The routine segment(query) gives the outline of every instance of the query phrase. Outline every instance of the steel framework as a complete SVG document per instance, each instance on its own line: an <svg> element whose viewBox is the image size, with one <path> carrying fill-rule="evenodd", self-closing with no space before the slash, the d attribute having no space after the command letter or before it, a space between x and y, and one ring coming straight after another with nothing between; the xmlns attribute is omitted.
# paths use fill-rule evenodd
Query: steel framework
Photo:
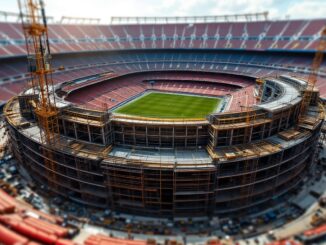
<svg viewBox="0 0 326 245"><path fill-rule="evenodd" d="M321 32L320 39L316 49L316 53L312 63L311 70L307 82L307 86L304 92L303 97L303 102L300 109L300 114L299 121L305 121L307 111L312 99L313 94L316 82L317 82L318 72L323 60L324 53L326 49L326 25Z"/></svg>
<svg viewBox="0 0 326 245"><path fill-rule="evenodd" d="M140 24L160 24L165 23L163 24L172 23L201 23L220 22L243 21L260 21L258 20L267 21L269 12L262 12L260 13L254 13L230 15L210 16L193 16L169 17L165 16L159 17L129 17L115 16L111 17L111 24L123 24L127 23Z"/></svg>
<svg viewBox="0 0 326 245"><path fill-rule="evenodd" d="M25 1L19 1L20 16L25 37L28 62L28 70L30 73L32 87L31 90L34 95L38 95L36 104L35 113L40 129L41 139L45 147L42 148L45 156L44 161L45 165L49 169L48 176L51 183L54 183L55 175L55 165L53 160L52 151L47 148L49 148L58 142L59 137L58 116L58 111L56 107L53 82L52 78L51 55L48 37L47 22L45 14L43 0L27 0Z"/></svg>

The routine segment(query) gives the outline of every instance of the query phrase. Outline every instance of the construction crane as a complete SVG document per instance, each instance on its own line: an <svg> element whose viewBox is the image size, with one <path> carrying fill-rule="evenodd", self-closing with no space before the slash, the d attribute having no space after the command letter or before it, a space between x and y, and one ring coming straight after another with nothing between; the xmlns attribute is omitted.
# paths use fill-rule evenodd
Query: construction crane
<svg viewBox="0 0 326 245"><path fill-rule="evenodd" d="M33 94L38 95L38 99L35 106L35 114L40 130L40 137L44 147L43 149L44 163L48 174L49 182L51 185L55 183L55 166L51 149L57 142L59 138L58 113L54 93L54 89L52 77L51 59L51 55L48 37L47 22L44 9L44 4L42 0L18 0L20 15L25 38L28 63L28 70L30 74Z"/></svg>
<svg viewBox="0 0 326 245"><path fill-rule="evenodd" d="M310 73L307 82L307 86L303 94L303 101L300 108L299 121L303 121L305 117L309 106L311 102L313 92L317 81L318 73L320 67L323 60L324 53L326 49L326 25L322 30L321 32L319 41L317 45L316 52L316 53L313 60Z"/></svg>

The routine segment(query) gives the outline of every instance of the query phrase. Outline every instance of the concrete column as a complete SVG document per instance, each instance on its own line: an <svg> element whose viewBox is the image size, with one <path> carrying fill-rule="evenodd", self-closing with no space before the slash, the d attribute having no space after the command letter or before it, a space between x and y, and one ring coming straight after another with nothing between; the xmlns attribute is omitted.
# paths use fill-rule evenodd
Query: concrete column
<svg viewBox="0 0 326 245"><path fill-rule="evenodd" d="M248 143L252 142L251 141L253 129L253 125L252 127L251 125L249 133Z"/></svg>
<svg viewBox="0 0 326 245"><path fill-rule="evenodd" d="M73 123L75 135L76 140L78 137L76 126L76 125L77 124Z"/></svg>
<svg viewBox="0 0 326 245"><path fill-rule="evenodd" d="M102 136L103 144L106 145L106 140L104 127L101 127L101 132Z"/></svg>
<svg viewBox="0 0 326 245"><path fill-rule="evenodd" d="M230 136L229 145L232 145L233 139L233 135L234 129L232 129L230 133Z"/></svg>
<svg viewBox="0 0 326 245"><path fill-rule="evenodd" d="M219 132L219 130L215 130L214 128L214 136L213 141L214 143L214 147L217 147L218 138Z"/></svg>
<svg viewBox="0 0 326 245"><path fill-rule="evenodd" d="M145 134L146 142L146 146L148 146L148 127L146 124L146 129L145 127L146 131Z"/></svg>
<svg viewBox="0 0 326 245"><path fill-rule="evenodd" d="M277 176L275 177L275 181L273 185L273 193L275 193L275 188L278 182L280 172L281 164L279 164L279 163L283 161L284 155L284 150L283 150L279 153L277 154L281 154L281 158L280 156L278 163L277 172Z"/></svg>
<svg viewBox="0 0 326 245"><path fill-rule="evenodd" d="M174 147L175 143L175 128L173 125L172 131L173 129L172 134L172 147Z"/></svg>
<svg viewBox="0 0 326 245"><path fill-rule="evenodd" d="M125 136L124 125L121 126L122 130L122 143L125 144Z"/></svg>
<svg viewBox="0 0 326 245"><path fill-rule="evenodd" d="M133 125L132 129L133 127L133 142L135 146L136 144L136 134L135 125Z"/></svg>
<svg viewBox="0 0 326 245"><path fill-rule="evenodd" d="M289 122L291 114L291 110L289 110L288 113L286 124L286 128L288 128L289 124Z"/></svg>
<svg viewBox="0 0 326 245"><path fill-rule="evenodd" d="M62 120L63 125L64 135L67 136L66 123L66 121L64 120Z"/></svg>
<svg viewBox="0 0 326 245"><path fill-rule="evenodd" d="M159 127L159 145L161 148L161 127Z"/></svg>
<svg viewBox="0 0 326 245"><path fill-rule="evenodd" d="M110 139L111 140L110 143L116 142L115 141L115 134L112 130L112 126L113 125L109 124Z"/></svg>
<svg viewBox="0 0 326 245"><path fill-rule="evenodd" d="M186 126L185 140L185 149L187 146L188 136L187 138L188 134L188 127Z"/></svg>
<svg viewBox="0 0 326 245"><path fill-rule="evenodd" d="M198 125L196 128L196 147L198 147L198 134L199 136L198 129Z"/></svg>
<svg viewBox="0 0 326 245"><path fill-rule="evenodd" d="M89 142L92 142L91 135L90 128L89 124L87 124L87 128L88 132Z"/></svg>
<svg viewBox="0 0 326 245"><path fill-rule="evenodd" d="M279 123L278 127L278 131L280 131L281 126L283 117L283 112L282 112Z"/></svg>
<svg viewBox="0 0 326 245"><path fill-rule="evenodd" d="M271 136L272 127L273 123L273 121L270 122L269 134L268 132L268 137Z"/></svg>
<svg viewBox="0 0 326 245"><path fill-rule="evenodd" d="M265 138L264 137L265 130L266 126L266 122L265 124L264 122L261 136L261 139Z"/></svg>

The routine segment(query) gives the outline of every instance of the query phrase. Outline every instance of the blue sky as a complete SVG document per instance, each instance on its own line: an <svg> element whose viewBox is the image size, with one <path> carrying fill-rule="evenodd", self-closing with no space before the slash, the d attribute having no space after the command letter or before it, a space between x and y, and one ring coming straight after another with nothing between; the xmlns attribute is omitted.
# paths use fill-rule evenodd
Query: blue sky
<svg viewBox="0 0 326 245"><path fill-rule="evenodd" d="M46 11L48 16L54 16L58 21L62 16L85 17L92 17L101 18L103 23L108 23L111 16L166 16L217 15L260 12L268 10L270 15L270 19L284 19L288 17L292 19L311 18L326 18L326 0L44 0L46 4ZM18 12L17 0L0 0L0 10L14 12Z"/></svg>

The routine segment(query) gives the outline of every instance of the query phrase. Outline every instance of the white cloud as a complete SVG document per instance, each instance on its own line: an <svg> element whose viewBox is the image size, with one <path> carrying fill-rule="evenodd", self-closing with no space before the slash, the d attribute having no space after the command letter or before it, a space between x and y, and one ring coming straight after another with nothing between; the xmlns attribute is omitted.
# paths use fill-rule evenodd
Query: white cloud
<svg viewBox="0 0 326 245"><path fill-rule="evenodd" d="M108 22L111 16L180 16L203 15L218 15L231 14L252 13L256 12L269 11L270 18L275 19L284 18L287 14L292 18L325 18L326 14L326 0L44 0L46 4L46 10L47 14L53 16L58 19L62 16L91 17L101 18L103 22ZM17 2L13 0L0 0L0 10L18 12Z"/></svg>
<svg viewBox="0 0 326 245"><path fill-rule="evenodd" d="M293 3L289 7L286 12L286 15L288 15L292 18L298 19L303 18L325 18L326 16L326 1L304 0L306 1L297 2Z"/></svg>
<svg viewBox="0 0 326 245"><path fill-rule="evenodd" d="M212 13L217 14L235 14L248 13L252 13L268 11L269 11L270 16L275 14L274 3L276 1L270 0L263 0L265 1L259 0L234 0L232 1L217 1L215 6L212 10Z"/></svg>

